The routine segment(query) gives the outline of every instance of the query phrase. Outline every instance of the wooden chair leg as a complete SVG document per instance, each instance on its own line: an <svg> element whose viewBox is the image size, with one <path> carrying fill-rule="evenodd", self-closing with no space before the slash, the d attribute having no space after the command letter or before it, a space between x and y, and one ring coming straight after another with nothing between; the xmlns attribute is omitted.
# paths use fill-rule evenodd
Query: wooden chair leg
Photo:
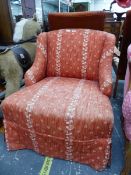
<svg viewBox="0 0 131 175"><path fill-rule="evenodd" d="M117 75L115 85L113 93L113 98L117 97L116 96L117 89L118 85L118 81L119 79Z"/></svg>
<svg viewBox="0 0 131 175"><path fill-rule="evenodd" d="M129 175L129 174L131 171L131 141L129 142L130 141L126 141L126 145L125 156L125 164L123 169L121 173L121 175Z"/></svg>

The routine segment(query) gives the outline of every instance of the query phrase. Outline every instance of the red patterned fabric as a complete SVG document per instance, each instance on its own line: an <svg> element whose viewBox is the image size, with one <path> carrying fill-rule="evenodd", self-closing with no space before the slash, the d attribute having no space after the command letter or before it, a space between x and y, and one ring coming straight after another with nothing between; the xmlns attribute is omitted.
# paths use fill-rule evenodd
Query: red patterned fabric
<svg viewBox="0 0 131 175"><path fill-rule="evenodd" d="M72 30L68 29L66 30L60 30L57 32L50 32L48 36L48 50L49 48L48 57L47 76L60 76L65 77L82 78L92 80L98 80L99 78L99 62L103 47L103 45L105 37L101 31L86 30L80 29L79 30L73 29ZM98 43L97 41L99 41L99 45Z"/></svg>
<svg viewBox="0 0 131 175"><path fill-rule="evenodd" d="M104 95L110 96L112 92L112 68L111 64L112 66L112 61L114 50L115 40L113 35L106 33L106 37L103 50L100 61L99 68L99 79L100 89Z"/></svg>
<svg viewBox="0 0 131 175"><path fill-rule="evenodd" d="M24 149L24 148L31 149L41 154L53 157L84 163L89 165L97 170L101 170L105 168L110 158L111 135L113 126L113 114L111 105L108 96L111 91L111 66L112 52L114 45L114 39L113 35L98 31L81 29L71 30L67 30L61 30L40 34L37 43L37 51L35 61L32 67L27 72L25 76L25 80L27 87L13 94L5 99L2 103L2 107L4 115L4 123L7 146L9 150Z"/></svg>
<svg viewBox="0 0 131 175"><path fill-rule="evenodd" d="M21 149L25 148L32 149L39 153L53 157L60 157L58 158L73 160L79 162L88 164L93 167L99 170L105 168L110 156L110 152L111 134L113 123L113 117L112 110L109 99L100 92L99 88L98 83L92 81L68 78L61 78L58 77L54 78L47 78L31 86L21 90L13 95L9 96L2 104L5 118L5 122L6 138L8 149L11 150Z"/></svg>
<svg viewBox="0 0 131 175"><path fill-rule="evenodd" d="M105 32L87 29L64 29L60 30L48 32L47 37L45 32L38 37L38 44L37 42L38 48L36 58L32 68L29 70L25 76L25 81L26 85L29 85L43 79L44 76L57 76L75 78L81 78L91 80L99 81L100 88L102 92L106 95L110 96L112 91L112 60L115 41L114 35ZM42 50L47 50L47 46L48 44L48 49L47 53L43 56ZM48 55L48 61L46 66L47 55ZM45 69L47 70L45 75ZM41 46L41 48L38 47Z"/></svg>
<svg viewBox="0 0 131 175"><path fill-rule="evenodd" d="M37 39L37 47L35 60L31 68L26 72L24 80L25 80L26 87L27 86L31 85L41 80L45 77L46 70L47 58L47 34L45 33L43 33L39 35Z"/></svg>

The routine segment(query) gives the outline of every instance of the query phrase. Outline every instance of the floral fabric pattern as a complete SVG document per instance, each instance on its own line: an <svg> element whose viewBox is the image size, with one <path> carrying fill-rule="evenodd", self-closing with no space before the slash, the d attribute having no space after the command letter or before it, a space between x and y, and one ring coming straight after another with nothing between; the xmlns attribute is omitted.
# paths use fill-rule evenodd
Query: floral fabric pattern
<svg viewBox="0 0 131 175"><path fill-rule="evenodd" d="M101 57L99 67L99 79L100 89L104 95L111 96L112 90L112 65L111 67L112 63L112 60L114 51L115 39L114 35L107 33L106 32L106 37L104 43L103 51Z"/></svg>
<svg viewBox="0 0 131 175"><path fill-rule="evenodd" d="M101 54L103 49L103 45L106 35L104 34L100 31L91 30L87 29L62 29L64 30L53 31L48 33L48 57L47 72L47 76L58 76L56 69L56 65L59 67L60 73L59 73L61 77L79 78L81 79L82 78L90 80L97 80L98 82L99 76L99 63ZM59 36L59 31L61 31L61 36ZM57 53L56 55L57 51L59 54L59 57ZM60 65L57 65L58 61ZM58 47L59 45L59 52L58 51Z"/></svg>
<svg viewBox="0 0 131 175"><path fill-rule="evenodd" d="M36 56L34 62L32 66L26 73L24 78L26 86L32 85L33 84L41 80L45 77L46 70L47 56L47 35L46 33L42 33L38 36L37 41L37 45Z"/></svg>
<svg viewBox="0 0 131 175"><path fill-rule="evenodd" d="M92 30L88 29L64 29L62 30L54 31L46 33L40 34L37 41L37 49L35 61L31 69L28 70L25 76L25 81L26 85L31 85L38 81L43 79L46 75L50 77L53 76L57 76L75 78L81 78L89 80L93 80L98 81L100 86L100 90L106 95L110 96L112 91L112 76L111 71L112 69L111 64L112 60L115 41L114 35L105 32ZM48 44L48 49L46 48Z"/></svg>
<svg viewBox="0 0 131 175"><path fill-rule="evenodd" d="M23 89L8 97L4 100L2 105L5 118L4 120L5 122L6 138L8 145L8 150L24 149L22 148L32 149L39 153L53 157L58 157L64 159L68 159L87 164L98 170L105 168L110 157L110 150L111 136L113 124L113 115L111 106L109 100L107 96L103 95L99 89L98 83L88 80L83 80L71 78L67 78L61 77L59 78L47 78L33 85Z"/></svg>

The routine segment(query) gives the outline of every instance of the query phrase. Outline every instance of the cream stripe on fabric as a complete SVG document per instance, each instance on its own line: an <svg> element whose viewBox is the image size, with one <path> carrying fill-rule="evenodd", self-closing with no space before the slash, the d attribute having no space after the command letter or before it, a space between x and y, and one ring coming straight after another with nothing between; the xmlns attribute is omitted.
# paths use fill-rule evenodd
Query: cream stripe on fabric
<svg viewBox="0 0 131 175"><path fill-rule="evenodd" d="M29 78L33 84L36 83L36 80L32 70L30 68L27 72Z"/></svg>
<svg viewBox="0 0 131 175"><path fill-rule="evenodd" d="M32 143L34 147L35 151L39 152L38 143L37 143L35 131L33 127L32 116L31 118L32 114L32 111L35 105L39 98L42 94L46 93L46 92L48 89L49 85L50 85L55 82L57 78L58 80L58 77L55 78L46 83L44 83L44 84L32 98L27 104L25 112L26 121L28 122L26 122L30 136L30 137L32 141Z"/></svg>
<svg viewBox="0 0 131 175"><path fill-rule="evenodd" d="M62 36L62 30L58 31L57 37L57 41L56 46L57 44L56 49L56 67L55 68L56 72L56 76L60 76L61 74L61 70L60 57L61 46Z"/></svg>
<svg viewBox="0 0 131 175"><path fill-rule="evenodd" d="M67 108L65 116L66 128L65 135L66 133L65 140L65 144L66 150L65 155L66 153L66 159L68 160L72 160L73 158L73 136L72 131L74 126L73 125L73 119L75 116L75 111L80 97L83 85L85 80L80 80L73 93L73 95L69 104Z"/></svg>
<svg viewBox="0 0 131 175"><path fill-rule="evenodd" d="M81 77L84 79L86 79L87 69L87 57L88 43L89 30L85 30L83 34L83 41L82 56L82 62Z"/></svg>
<svg viewBox="0 0 131 175"><path fill-rule="evenodd" d="M101 58L100 63L105 59L110 56L112 56L113 52L114 52L114 48L113 47L109 49L104 52L103 53Z"/></svg>
<svg viewBox="0 0 131 175"><path fill-rule="evenodd" d="M107 164L107 163L109 160L110 156L110 152L111 140L109 137L107 140L107 145L105 151L105 158L104 156L105 159L103 161L103 170Z"/></svg>
<svg viewBox="0 0 131 175"><path fill-rule="evenodd" d="M9 138L7 130L7 126L5 118L4 121L3 119L4 123L5 135L6 141L7 149L9 152L10 148L8 138Z"/></svg>
<svg viewBox="0 0 131 175"><path fill-rule="evenodd" d="M37 45L38 48L41 49L42 54L46 56L47 54L47 50L46 49L41 42L38 42Z"/></svg>

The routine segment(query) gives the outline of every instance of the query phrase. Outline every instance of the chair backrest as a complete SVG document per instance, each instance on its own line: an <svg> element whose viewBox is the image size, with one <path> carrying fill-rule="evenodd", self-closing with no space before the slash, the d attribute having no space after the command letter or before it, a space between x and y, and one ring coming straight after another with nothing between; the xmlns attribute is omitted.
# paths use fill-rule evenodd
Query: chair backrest
<svg viewBox="0 0 131 175"><path fill-rule="evenodd" d="M106 32L87 29L61 29L63 30L59 30L48 32L47 36L48 40L48 46L47 53L48 57L47 70L47 76L58 76L67 77L78 78L82 78L90 80L96 80L96 82L99 78L99 67L100 59L105 59L110 53L110 52L112 45L110 44L112 40L112 34L106 33ZM106 49L105 47L106 44Z"/></svg>
<svg viewBox="0 0 131 175"><path fill-rule="evenodd" d="M55 30L67 28L83 28L90 29L99 30L103 31L104 30L105 12L101 11L96 11L92 12L79 12L61 13L52 13L48 14L49 31L50 30Z"/></svg>

